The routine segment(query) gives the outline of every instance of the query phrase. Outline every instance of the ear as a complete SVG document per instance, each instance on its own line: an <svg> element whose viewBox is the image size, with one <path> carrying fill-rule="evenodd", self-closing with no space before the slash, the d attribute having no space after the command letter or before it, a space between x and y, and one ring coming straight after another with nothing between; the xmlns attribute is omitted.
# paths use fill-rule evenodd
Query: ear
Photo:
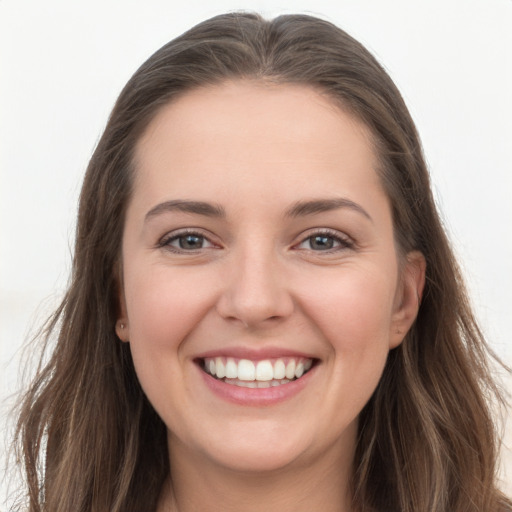
<svg viewBox="0 0 512 512"><path fill-rule="evenodd" d="M125 342L129 342L129 326L123 282L120 277L117 279L118 283L118 297L119 311L118 318L115 325L115 330L118 337L121 341ZM117 273L120 275L120 272Z"/></svg>
<svg viewBox="0 0 512 512"><path fill-rule="evenodd" d="M128 342L129 340L129 328L128 321L126 315L121 314L117 321L116 320L115 330L117 335L120 340L124 342Z"/></svg>
<svg viewBox="0 0 512 512"><path fill-rule="evenodd" d="M418 251L412 251L406 255L405 261L401 269L401 273L394 308L391 325L390 340L390 349L396 347L402 342L415 320L418 312L425 283L426 263L425 259L422 253Z"/></svg>

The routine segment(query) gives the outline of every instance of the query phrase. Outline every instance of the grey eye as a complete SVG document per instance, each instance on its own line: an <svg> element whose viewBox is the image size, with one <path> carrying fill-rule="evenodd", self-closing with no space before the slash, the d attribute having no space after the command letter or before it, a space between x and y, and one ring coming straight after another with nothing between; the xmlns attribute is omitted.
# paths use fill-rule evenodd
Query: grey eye
<svg viewBox="0 0 512 512"><path fill-rule="evenodd" d="M298 246L302 249L307 249L315 251L327 251L337 247L341 246L340 240L333 236L325 234L317 234L307 238Z"/></svg>
<svg viewBox="0 0 512 512"><path fill-rule="evenodd" d="M199 234L189 233L179 235L175 236L168 240L167 245L179 250L188 251L203 249L212 246L211 242L209 242L207 238Z"/></svg>
<svg viewBox="0 0 512 512"><path fill-rule="evenodd" d="M341 234L340 235L328 232L320 231L305 238L301 243L296 246L297 249L319 252L324 252L341 250L351 248L353 247L352 242Z"/></svg>
<svg viewBox="0 0 512 512"><path fill-rule="evenodd" d="M184 235L180 236L177 240L181 249L199 249L203 247L204 237L191 234L187 234L189 235Z"/></svg>
<svg viewBox="0 0 512 512"><path fill-rule="evenodd" d="M308 238L307 240L311 249L314 250L319 250L319 251L332 249L335 244L335 240L332 236L320 235L316 235Z"/></svg>

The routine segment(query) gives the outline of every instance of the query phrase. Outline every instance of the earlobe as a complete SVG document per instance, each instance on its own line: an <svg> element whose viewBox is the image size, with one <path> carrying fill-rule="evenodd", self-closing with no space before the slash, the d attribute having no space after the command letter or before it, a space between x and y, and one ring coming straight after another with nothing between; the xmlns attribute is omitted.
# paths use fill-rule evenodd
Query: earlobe
<svg viewBox="0 0 512 512"><path fill-rule="evenodd" d="M119 310L118 320L116 321L115 328L116 333L119 339L124 342L129 342L129 328L127 312L126 304L122 282L119 278L118 282Z"/></svg>
<svg viewBox="0 0 512 512"><path fill-rule="evenodd" d="M418 251L413 251L407 254L405 264L403 265L396 305L392 321L390 337L390 348L394 348L400 344L414 322L418 313L424 288L426 271L426 262L422 253Z"/></svg>
<svg viewBox="0 0 512 512"><path fill-rule="evenodd" d="M116 323L115 327L116 333L119 339L124 342L128 342L129 340L129 331L127 322L125 318L120 318Z"/></svg>

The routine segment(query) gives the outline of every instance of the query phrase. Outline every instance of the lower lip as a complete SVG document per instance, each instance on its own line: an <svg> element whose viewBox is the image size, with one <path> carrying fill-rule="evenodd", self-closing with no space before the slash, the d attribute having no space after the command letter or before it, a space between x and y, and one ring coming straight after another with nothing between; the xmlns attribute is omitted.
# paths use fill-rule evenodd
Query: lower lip
<svg viewBox="0 0 512 512"><path fill-rule="evenodd" d="M207 387L217 396L226 401L240 405L251 406L268 406L280 403L292 398L299 393L308 383L311 379L316 369L315 366L301 377L288 383L267 388L252 388L242 387L226 383L221 380L215 378L205 372L198 366L198 370L201 374Z"/></svg>

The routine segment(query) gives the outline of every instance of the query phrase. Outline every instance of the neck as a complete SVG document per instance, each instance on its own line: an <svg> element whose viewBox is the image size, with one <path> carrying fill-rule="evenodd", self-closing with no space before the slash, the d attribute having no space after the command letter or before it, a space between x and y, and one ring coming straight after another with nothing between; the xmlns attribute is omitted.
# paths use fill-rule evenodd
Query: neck
<svg viewBox="0 0 512 512"><path fill-rule="evenodd" d="M185 447L173 442L170 460L172 478L167 482L161 497L158 512L189 512L206 509L210 512L259 512L263 509L267 512L309 512L313 510L321 510L325 512L351 512L349 483L353 458L353 450L343 451L335 447L315 460L304 463L297 462L276 470L261 472L239 471L224 467L202 457L190 453Z"/></svg>

